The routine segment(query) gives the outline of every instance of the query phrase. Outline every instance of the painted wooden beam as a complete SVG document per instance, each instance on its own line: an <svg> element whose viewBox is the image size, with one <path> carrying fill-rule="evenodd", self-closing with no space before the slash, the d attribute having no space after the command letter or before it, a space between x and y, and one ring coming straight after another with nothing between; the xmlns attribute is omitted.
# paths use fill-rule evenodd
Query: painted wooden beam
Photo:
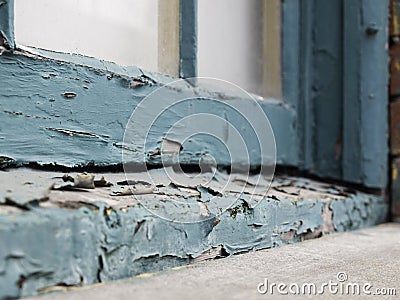
<svg viewBox="0 0 400 300"><path fill-rule="evenodd" d="M189 78L197 76L197 0L180 0L180 78Z"/></svg>
<svg viewBox="0 0 400 300"><path fill-rule="evenodd" d="M299 95L299 104L297 108L299 123L299 168L322 177L329 177L354 183L358 183L373 188L385 188L387 184L388 124L387 104L388 60L387 45L388 1L360 0L339 1L335 0L323 1L303 1L299 2L299 17L295 15L294 20L300 24L300 30L296 31L283 28L285 32L294 38L294 43L298 41L298 48L289 41L284 40L283 58L284 74L284 95ZM295 2L283 1L283 17L294 9ZM297 62L289 54L285 54L285 47L299 49ZM299 82L295 81L294 76L285 76L285 70L292 70L297 73ZM289 90L291 85L296 90Z"/></svg>
<svg viewBox="0 0 400 300"><path fill-rule="evenodd" d="M15 45L14 36L14 0L0 0L0 34L1 32L0 41L0 46L4 46L8 49L14 49Z"/></svg>
<svg viewBox="0 0 400 300"><path fill-rule="evenodd" d="M385 187L387 183L388 145L388 70L389 66L388 53L388 39L389 1L364 0L344 1L344 35L343 120L342 166L343 179L364 184L373 187Z"/></svg>
<svg viewBox="0 0 400 300"><path fill-rule="evenodd" d="M300 95L299 78L302 73L299 69L300 65L299 62L300 50L300 28L302 28L300 24L300 0L285 0L281 2L281 39L282 47L281 45L282 54L281 52L282 78L282 94L285 102L296 107Z"/></svg>
<svg viewBox="0 0 400 300"><path fill-rule="evenodd" d="M327 1L314 1L313 25L312 64L313 71L312 76L312 83L309 101L312 101L313 116L315 124L313 128L314 159L311 170L322 176L341 178L341 166L340 155L337 150L340 146L341 142L342 104L342 78L343 74L342 63L342 1L329 0Z"/></svg>
<svg viewBox="0 0 400 300"><path fill-rule="evenodd" d="M145 72L136 68L122 68L112 64L77 56L50 53L51 59L20 52L12 53L7 52L0 56L0 143L1 155L12 158L18 163L36 162L40 164L56 164L70 167L91 164L105 166L120 164L124 131L132 112L144 97L172 80L171 78ZM181 90L169 90L159 97L180 97L194 98L191 102L181 106L156 123L147 142L148 164L160 164L159 156L149 155L159 148L170 123L183 117L190 111L209 112L231 120L240 128L245 127L244 136L251 147L251 128L236 117L233 111L227 112L220 107L224 101L233 101L251 110L253 106L239 98L232 97L224 100L222 95L210 92L208 96L222 100L211 105L203 100L196 100L198 92L189 85ZM297 165L296 111L279 101L261 100L259 104L269 118L275 134L277 149L277 163L285 165ZM183 162L189 164L197 164L202 154L209 154L215 157L217 163L227 166L231 163L225 149L216 145L214 140L205 138L195 138L180 154ZM251 157L252 166L260 165L260 156L255 155ZM139 163L143 162L143 157L138 156L133 162ZM140 149L143 141L137 141L135 148ZM142 130L139 126L134 130Z"/></svg>
<svg viewBox="0 0 400 300"><path fill-rule="evenodd" d="M296 63L299 64L298 69L299 75L297 79L298 81L297 85L295 85L299 99L297 107L299 121L299 135L300 169L312 170L314 162L314 154L315 148L314 137L315 123L312 98L313 70L312 60L313 54L313 33L312 35L314 6L313 1L301 0L298 8L299 12L298 13L299 31L297 32L298 38L298 53L299 57Z"/></svg>

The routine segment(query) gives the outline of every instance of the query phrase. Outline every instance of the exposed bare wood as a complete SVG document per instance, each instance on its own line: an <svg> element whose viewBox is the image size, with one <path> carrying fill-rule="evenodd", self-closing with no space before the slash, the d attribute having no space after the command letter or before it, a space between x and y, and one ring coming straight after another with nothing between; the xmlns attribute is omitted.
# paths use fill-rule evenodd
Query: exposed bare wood
<svg viewBox="0 0 400 300"><path fill-rule="evenodd" d="M179 0L170 0L168 1L159 1L158 32L158 69L160 73L162 73L177 77L179 74Z"/></svg>

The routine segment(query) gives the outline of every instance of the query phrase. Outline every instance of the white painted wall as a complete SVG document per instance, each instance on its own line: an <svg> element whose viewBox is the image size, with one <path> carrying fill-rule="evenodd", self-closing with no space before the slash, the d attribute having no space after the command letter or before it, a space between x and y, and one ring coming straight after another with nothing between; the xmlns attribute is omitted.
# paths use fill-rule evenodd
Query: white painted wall
<svg viewBox="0 0 400 300"><path fill-rule="evenodd" d="M263 53L262 27L263 7L263 1L259 0L198 0L198 7L199 13L198 18L198 70L199 76L213 77L226 80L236 84L250 92L261 94L262 89Z"/></svg>
<svg viewBox="0 0 400 300"><path fill-rule="evenodd" d="M78 53L114 62L123 65L135 65L151 71L157 71L158 53L158 0L36 0L15 0L15 31L17 44L70 53Z"/></svg>
<svg viewBox="0 0 400 300"><path fill-rule="evenodd" d="M20 45L31 46L68 53L77 53L115 62L122 65L135 65L151 71L159 71L158 18L159 9L158 0L15 0L15 18L16 42ZM262 17L263 0L198 0L199 21L198 26L198 64L199 76L214 77L230 81L251 92L262 94L262 66L263 62Z"/></svg>

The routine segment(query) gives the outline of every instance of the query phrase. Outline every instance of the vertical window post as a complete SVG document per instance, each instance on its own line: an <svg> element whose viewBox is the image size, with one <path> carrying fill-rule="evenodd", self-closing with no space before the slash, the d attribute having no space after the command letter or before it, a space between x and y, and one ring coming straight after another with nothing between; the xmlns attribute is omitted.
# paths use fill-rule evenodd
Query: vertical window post
<svg viewBox="0 0 400 300"><path fill-rule="evenodd" d="M263 30L264 34L263 49L263 79L264 95L278 99L282 99L282 83L281 60L281 0L264 0L263 6Z"/></svg>
<svg viewBox="0 0 400 300"><path fill-rule="evenodd" d="M189 78L197 76L197 0L180 0L180 67L180 78Z"/></svg>
<svg viewBox="0 0 400 300"><path fill-rule="evenodd" d="M8 49L14 49L15 45L14 38L14 0L4 0L0 2L0 46L4 47Z"/></svg>

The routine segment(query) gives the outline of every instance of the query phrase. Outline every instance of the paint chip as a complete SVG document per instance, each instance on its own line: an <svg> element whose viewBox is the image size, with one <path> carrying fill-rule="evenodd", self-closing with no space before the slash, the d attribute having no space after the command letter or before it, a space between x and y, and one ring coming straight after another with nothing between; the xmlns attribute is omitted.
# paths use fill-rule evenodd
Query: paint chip
<svg viewBox="0 0 400 300"><path fill-rule="evenodd" d="M106 180L105 179L103 175L100 180L94 180L94 183L95 187L109 187L114 185L110 182Z"/></svg>
<svg viewBox="0 0 400 300"><path fill-rule="evenodd" d="M78 95L74 92L65 92L60 95L62 96L69 99L72 98L76 97Z"/></svg>
<svg viewBox="0 0 400 300"><path fill-rule="evenodd" d="M55 131L66 135L73 136L81 136L93 138L97 138L103 141L103 142L107 142L108 141L104 138L108 138L110 137L106 135L102 135L102 136L87 132L83 131L78 131L76 130L59 128L45 127L44 129L52 131Z"/></svg>
<svg viewBox="0 0 400 300"><path fill-rule="evenodd" d="M130 88L137 88L145 85L145 83L141 81L137 80L132 80L130 83Z"/></svg>
<svg viewBox="0 0 400 300"><path fill-rule="evenodd" d="M81 173L83 174L79 174L74 177L74 187L78 188L93 189L95 188L95 185L94 180L95 176L93 175L89 175L85 173Z"/></svg>
<svg viewBox="0 0 400 300"><path fill-rule="evenodd" d="M110 194L113 196L119 196L136 195L151 194L155 191L155 186L152 184L145 181L125 180L127 181L123 181L117 182L118 186L113 189L112 190Z"/></svg>
<svg viewBox="0 0 400 300"><path fill-rule="evenodd" d="M162 143L162 154L169 154L178 153L182 151L183 149L182 145L179 142L175 141L165 138L163 138Z"/></svg>

